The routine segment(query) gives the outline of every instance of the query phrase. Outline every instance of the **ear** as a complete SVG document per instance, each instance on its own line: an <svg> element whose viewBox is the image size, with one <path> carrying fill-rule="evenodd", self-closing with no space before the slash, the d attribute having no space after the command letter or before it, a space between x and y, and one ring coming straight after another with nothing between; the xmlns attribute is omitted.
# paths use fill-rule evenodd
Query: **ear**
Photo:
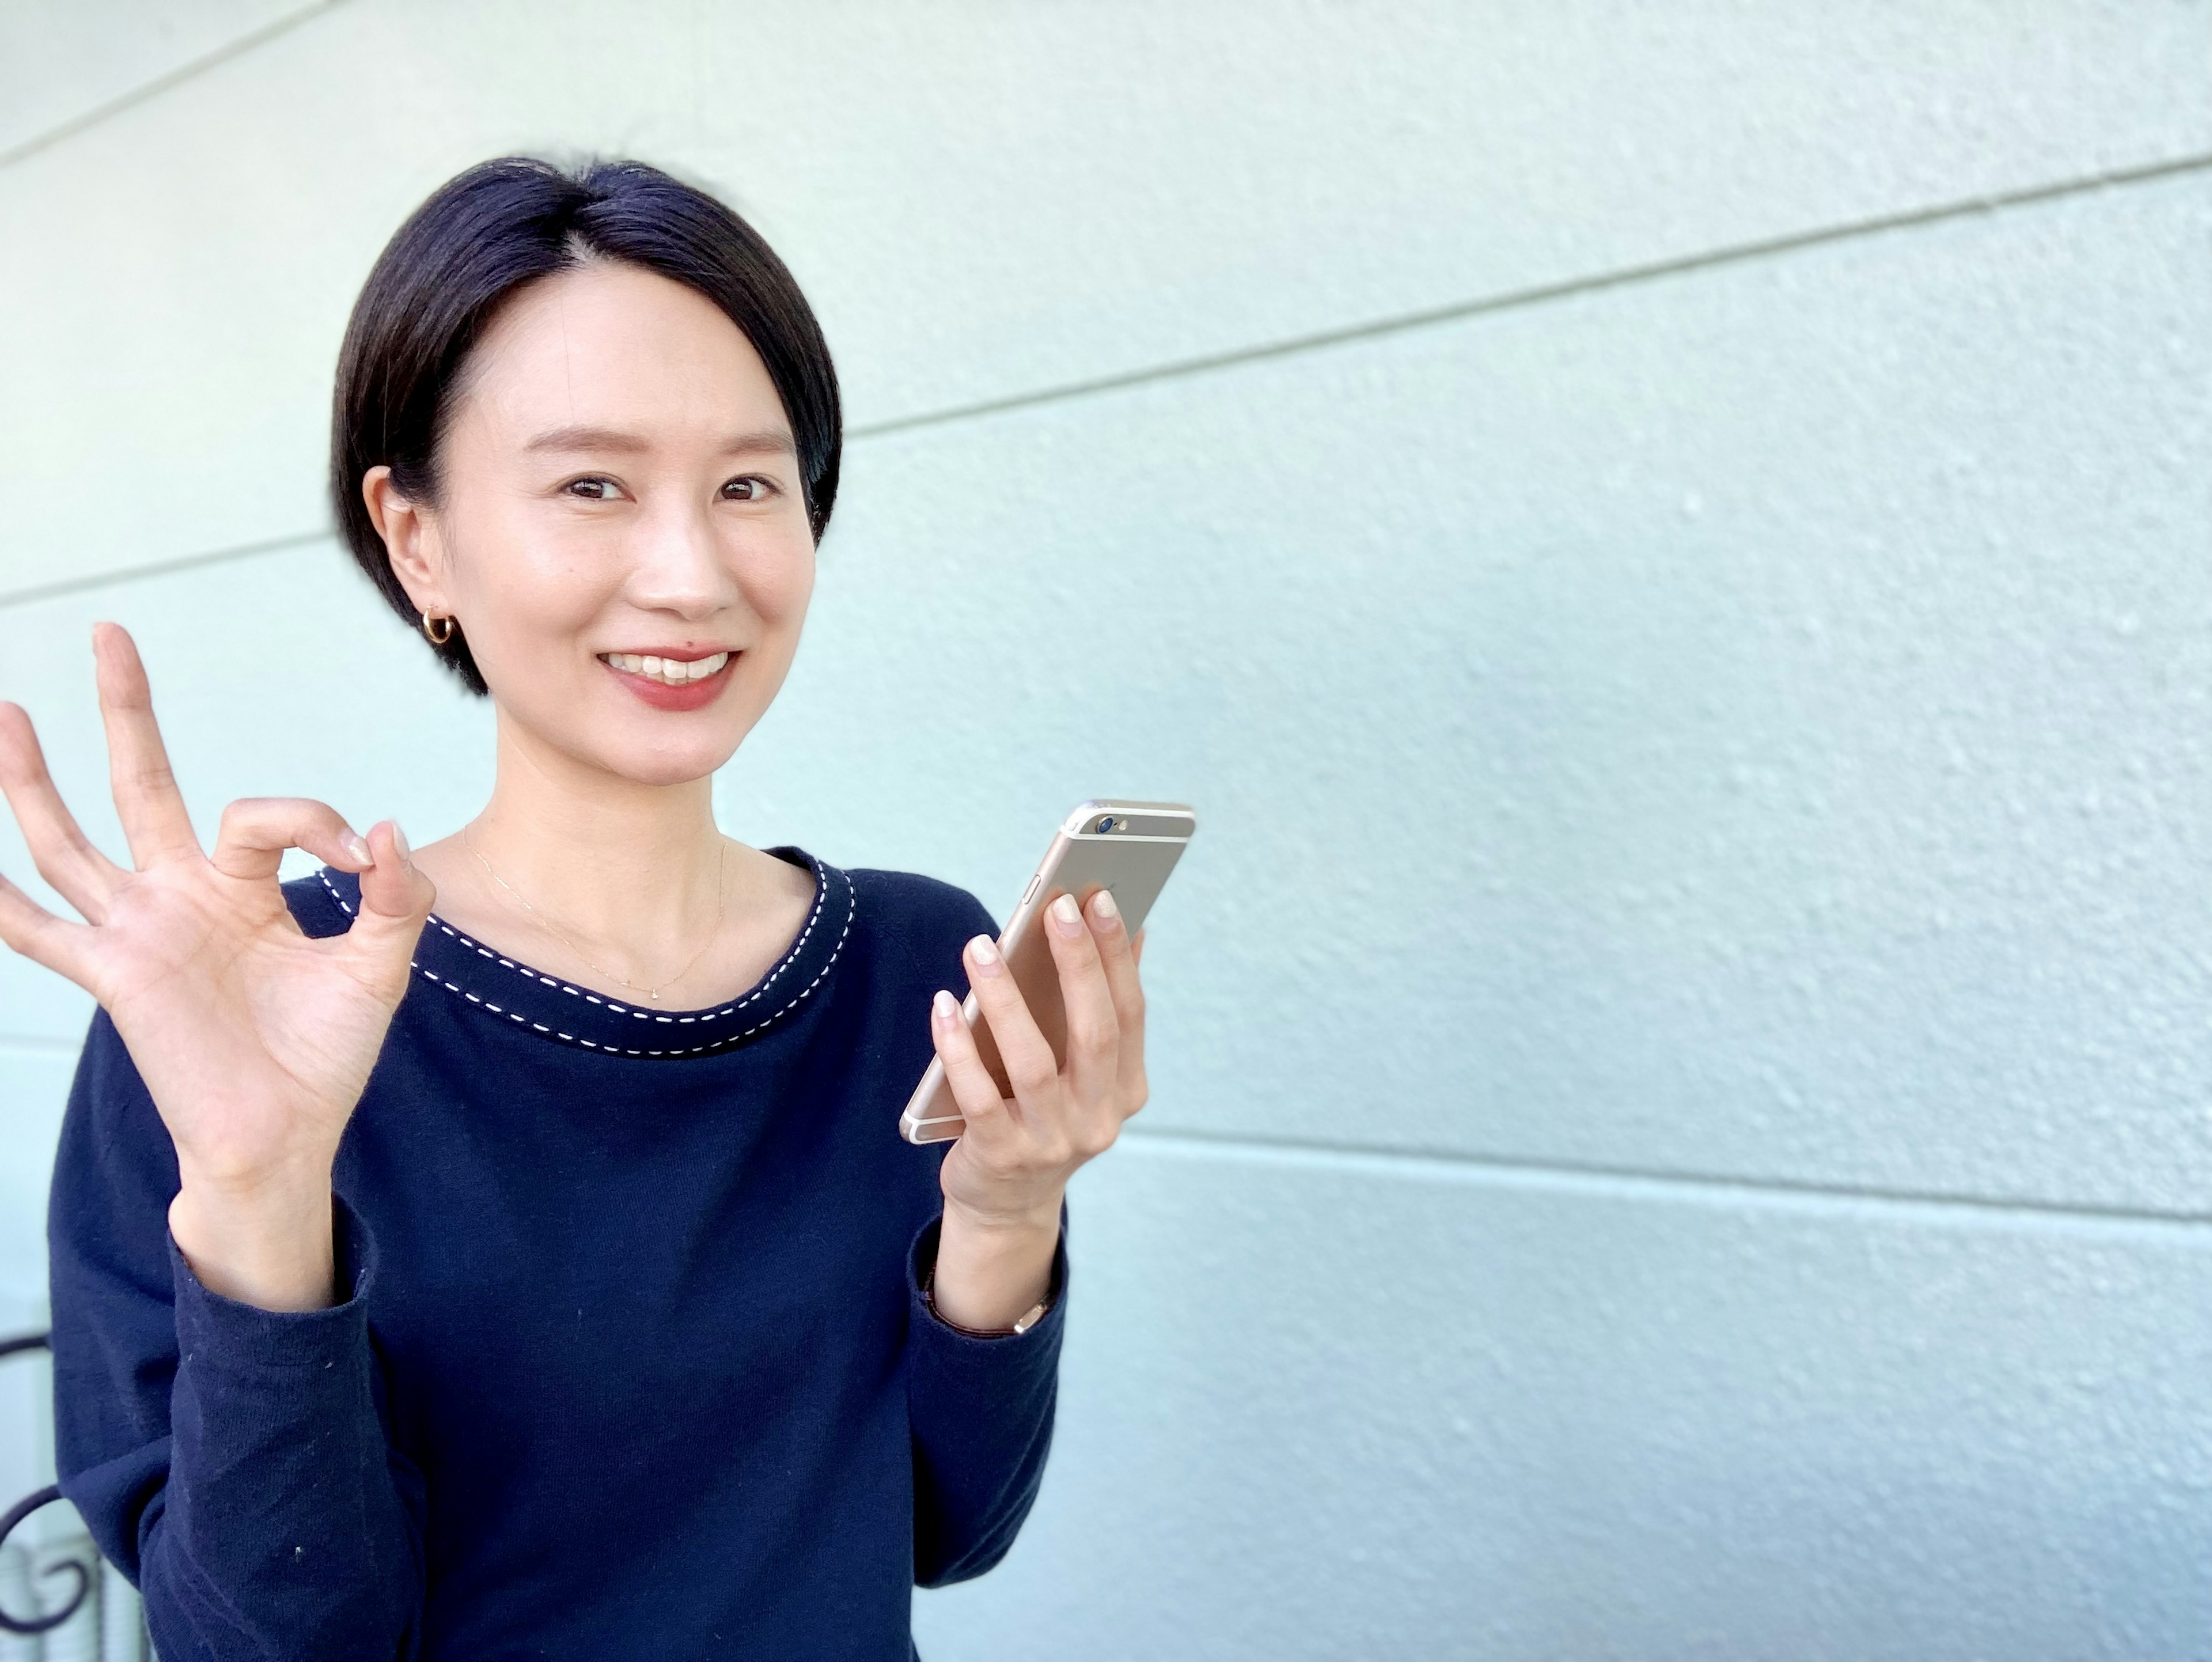
<svg viewBox="0 0 2212 1662"><path fill-rule="evenodd" d="M400 491L387 465L368 469L361 484L368 518L382 540L391 567L416 611L434 616L451 615L445 590L443 547L437 528L424 508Z"/></svg>

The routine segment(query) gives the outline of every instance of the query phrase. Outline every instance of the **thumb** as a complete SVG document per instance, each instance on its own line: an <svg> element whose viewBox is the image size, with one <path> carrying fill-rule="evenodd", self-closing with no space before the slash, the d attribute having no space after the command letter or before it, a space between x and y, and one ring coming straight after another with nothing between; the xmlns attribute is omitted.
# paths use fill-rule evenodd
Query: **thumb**
<svg viewBox="0 0 2212 1662"><path fill-rule="evenodd" d="M348 936L356 947L402 976L437 894L434 882L413 865L408 845L396 821L386 820L372 826L365 837L374 862L360 877L362 906Z"/></svg>

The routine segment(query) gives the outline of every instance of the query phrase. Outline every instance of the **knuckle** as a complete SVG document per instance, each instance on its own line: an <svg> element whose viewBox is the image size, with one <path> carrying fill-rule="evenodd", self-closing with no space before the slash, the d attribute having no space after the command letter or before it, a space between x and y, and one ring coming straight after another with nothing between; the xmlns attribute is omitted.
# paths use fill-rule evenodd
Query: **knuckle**
<svg viewBox="0 0 2212 1662"><path fill-rule="evenodd" d="M63 865L43 852L33 854L33 866L46 884L58 891L61 889L65 875Z"/></svg>
<svg viewBox="0 0 2212 1662"><path fill-rule="evenodd" d="M27 728L19 732L0 732L8 742L0 745L0 780L17 787L38 787L48 783L50 777L42 752Z"/></svg>
<svg viewBox="0 0 2212 1662"><path fill-rule="evenodd" d="M235 843L255 835L269 819L268 803L265 799L251 798L236 800L226 805L218 821L216 838L218 844Z"/></svg>
<svg viewBox="0 0 2212 1662"><path fill-rule="evenodd" d="M1001 1099L995 1083L980 1064L971 1060L952 1071L952 1082L957 1094L980 1104L996 1105Z"/></svg>
<svg viewBox="0 0 2212 1662"><path fill-rule="evenodd" d="M1020 1004L1020 995L1013 986L1010 976L979 977L971 983L971 989L980 1006L987 1011L1004 1014Z"/></svg>
<svg viewBox="0 0 2212 1662"><path fill-rule="evenodd" d="M994 1093L971 1090L956 1090L953 1093L954 1103L959 1109L963 1118L980 1123L990 1118L1002 1105Z"/></svg>

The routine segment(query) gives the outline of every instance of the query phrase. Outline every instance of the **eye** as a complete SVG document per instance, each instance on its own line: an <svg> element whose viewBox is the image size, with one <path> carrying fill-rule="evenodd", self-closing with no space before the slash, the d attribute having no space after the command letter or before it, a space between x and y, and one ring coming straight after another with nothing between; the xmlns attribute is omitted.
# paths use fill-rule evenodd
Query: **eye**
<svg viewBox="0 0 2212 1662"><path fill-rule="evenodd" d="M566 482L562 487L562 492L585 500L606 501L619 499L623 494L621 488L615 481L603 476L587 476Z"/></svg>
<svg viewBox="0 0 2212 1662"><path fill-rule="evenodd" d="M720 496L725 501L754 502L764 500L774 493L776 488L772 482L761 476L741 476L728 481L720 488Z"/></svg>

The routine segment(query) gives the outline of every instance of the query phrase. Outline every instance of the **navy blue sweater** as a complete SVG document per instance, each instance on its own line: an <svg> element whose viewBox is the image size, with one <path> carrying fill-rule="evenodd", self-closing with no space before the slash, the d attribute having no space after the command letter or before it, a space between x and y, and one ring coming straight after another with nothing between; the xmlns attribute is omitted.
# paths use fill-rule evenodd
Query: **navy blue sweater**
<svg viewBox="0 0 2212 1662"><path fill-rule="evenodd" d="M1034 1500L1050 1440L1067 1280L1064 1207L1049 1314L1023 1336L969 1337L930 1314L918 1288L936 1248L944 1145L906 1144L896 1119L929 1056L928 1001L939 986L965 991L960 947L992 921L966 893L913 875L839 869L780 849L816 874L816 906L787 957L741 999L708 1011L644 1012L508 960L433 917L417 946L416 973L334 1166L340 1304L316 1312L265 1312L201 1287L168 1237L165 1208L179 1185L173 1145L112 1024L97 1014L72 1088L53 1182L49 1224L60 1481L106 1554L138 1584L164 1661L389 1659L908 1659L911 1588L977 1576L1001 1559ZM313 936L348 928L358 881L329 869L284 886L295 918Z"/></svg>

